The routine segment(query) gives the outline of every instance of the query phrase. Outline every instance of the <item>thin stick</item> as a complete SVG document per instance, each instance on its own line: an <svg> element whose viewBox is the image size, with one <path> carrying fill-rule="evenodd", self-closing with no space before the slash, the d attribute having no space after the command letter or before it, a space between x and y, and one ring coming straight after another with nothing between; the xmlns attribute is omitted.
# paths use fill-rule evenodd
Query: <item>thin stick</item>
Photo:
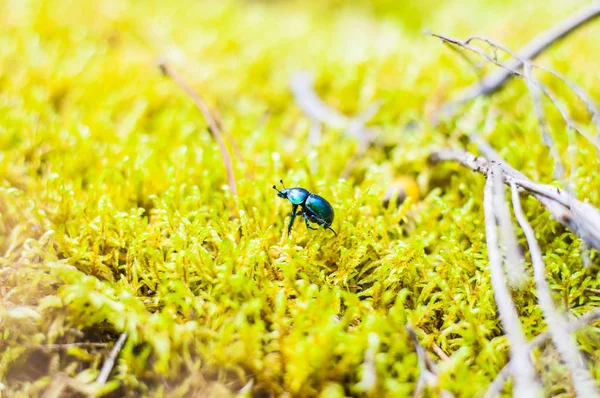
<svg viewBox="0 0 600 398"><path fill-rule="evenodd" d="M596 1L591 4L553 26L553 27L537 36L517 52L518 58L529 60L533 59L555 43L600 15L600 2ZM437 116L448 117L453 115L461 105L481 95L489 95L502 88L512 75L510 69L517 69L522 66L522 62L518 59L513 59L507 64L508 68L494 71L487 75L481 80L465 89L459 96L458 99L443 106Z"/></svg>
<svg viewBox="0 0 600 398"><path fill-rule="evenodd" d="M357 385L359 389L368 393L374 392L377 387L377 371L375 363L375 358L380 345L380 339L376 333L370 333L368 336L368 346L364 353L363 372L362 378Z"/></svg>
<svg viewBox="0 0 600 398"><path fill-rule="evenodd" d="M529 192L543 205L547 208L556 220L567 227L587 244L596 250L600 250L600 212L594 206L580 201L573 195L554 186L536 183L527 178L527 177L504 162L490 161L467 152L458 150L450 150L433 153L428 160L433 163L444 161L454 161L487 176L492 166L497 166L501 169L504 183L508 185L512 183Z"/></svg>
<svg viewBox="0 0 600 398"><path fill-rule="evenodd" d="M413 397L417 398L423 395L426 386L434 387L438 385L438 378L435 363L427 358L426 351L419 341L414 330L411 326L406 326L406 329L414 345L418 360L419 376L417 380L414 392ZM440 397L445 398L453 397L453 395L445 390L441 389L438 391ZM438 346L434 342L434 347Z"/></svg>
<svg viewBox="0 0 600 398"><path fill-rule="evenodd" d="M593 99L582 88L571 82L561 74L547 67L536 65L520 57L504 46L485 37L473 36L464 41L437 34L428 33L432 36L441 39L444 43L462 48L475 53L511 74L518 76L524 79L533 98L536 112L543 134L544 144L548 146L555 161L558 179L562 178L564 168L556 150L551 136L548 132L541 105L540 91L546 96L559 112L569 129L578 132L595 146L600 155L600 111L595 104ZM547 87L533 77L529 70L535 68L548 72L566 84L585 105L592 116L592 121L596 127L597 133L595 137L591 137L580 129L570 116L567 110ZM491 56L478 47L470 44L475 41L481 41L491 46L494 50L499 49L524 66L523 73L508 63L499 62L495 55Z"/></svg>
<svg viewBox="0 0 600 398"><path fill-rule="evenodd" d="M300 108L311 120L328 125L333 128L344 129L350 123L349 118L339 112L325 103L317 94L312 87L312 77L310 73L303 71L299 71L290 79L290 88L294 96L296 103Z"/></svg>
<svg viewBox="0 0 600 398"><path fill-rule="evenodd" d="M127 333L122 333L119 337L109 355L106 359L96 380L96 382L102 384L106 383L111 372L113 368L119 353L124 345L128 335Z"/></svg>
<svg viewBox="0 0 600 398"><path fill-rule="evenodd" d="M77 343L67 343L45 344L25 344L25 346L29 348L52 349L68 349L77 347L92 348L100 348L109 346L105 343L81 342Z"/></svg>
<svg viewBox="0 0 600 398"><path fill-rule="evenodd" d="M564 167L561 160L559 152L549 131L548 123L543 110L541 91L540 84L536 84L531 73L531 66L529 63L525 63L523 69L523 77L526 83L532 98L534 105L534 109L538 120L538 124L542 135L543 142L547 146L554 161L555 168L554 177L557 180L562 180L564 177Z"/></svg>
<svg viewBox="0 0 600 398"><path fill-rule="evenodd" d="M506 272L509 285L514 288L522 288L526 280L524 261L519 247L509 208L505 198L504 186L502 183L502 177L500 172L496 177L497 178L493 198L494 209L498 225L499 238L504 250L504 267Z"/></svg>
<svg viewBox="0 0 600 398"><path fill-rule="evenodd" d="M433 351L437 354L440 359L444 361L448 361L450 359L448 355L448 354L445 353L440 346L435 343L433 343L432 346Z"/></svg>
<svg viewBox="0 0 600 398"><path fill-rule="evenodd" d="M359 146L353 156L347 163L341 174L342 179L348 178L352 170L358 161L365 153L374 140L374 136L373 132L364 126L375 116L382 104L378 101L368 106L366 110L354 117L350 118L328 105L318 96L313 87L313 83L311 73L304 71L299 71L290 79L290 87L296 103L309 119L311 119L311 128L309 138L312 144L316 144L320 139L321 123L335 129L341 129L344 134L359 141Z"/></svg>
<svg viewBox="0 0 600 398"><path fill-rule="evenodd" d="M413 395L414 398L417 398L422 396L426 386L431 383L435 383L436 378L427 368L427 361L426 354L424 349L421 345L413 329L407 326L406 329L414 345L418 360L418 364L419 374Z"/></svg>
<svg viewBox="0 0 600 398"><path fill-rule="evenodd" d="M511 359L500 371L494 380L490 385L487 390L484 398L493 398L499 395L503 388L504 384L510 373ZM567 331L574 331L594 321L600 319L600 308L596 308L591 310L578 319L571 321L567 324ZM537 336L528 343L526 347L528 353L542 344L551 339L551 335L549 331L547 331Z"/></svg>
<svg viewBox="0 0 600 398"><path fill-rule="evenodd" d="M545 267L540 248L533 229L528 222L522 210L517 187L513 182L511 186L512 199L515 216L525 235L530 251L539 303L554 343L571 372L576 392L581 397L598 397L598 392L594 385L594 381L590 377L584 359L578 350L574 336L570 334L567 328L568 321L564 315L555 309L550 291L545 278Z"/></svg>
<svg viewBox="0 0 600 398"><path fill-rule="evenodd" d="M503 329L507 336L510 346L510 354L512 359L511 372L515 379L515 396L524 397L538 396L539 387L535 379L535 374L533 366L527 354L525 336L520 323L516 309L506 284L501 264L501 256L498 245L498 234L494 211L495 184L502 183L502 171L497 167L492 167L488 175L484 191L484 197L483 201L485 218L485 228L490 272L493 291Z"/></svg>
<svg viewBox="0 0 600 398"><path fill-rule="evenodd" d="M473 36L462 42L468 45L474 41L481 41L491 46L494 50L498 49L509 55L512 59L522 64L525 73L525 67L539 69L552 75L567 85L580 100L585 104L588 111L592 116L592 120L596 127L598 135L595 140L589 139L598 148L598 143L600 139L600 111L596 105L592 97L581 87L567 79L564 75L549 67L532 63L529 58L524 58L502 45L488 38L477 36ZM585 136L579 129L569 116L565 109L560 106L560 104L552 94L546 87L535 81L535 83L556 107L565 121L567 126ZM496 62L496 65L504 68L508 72L514 75L525 77L515 68L511 68L510 62L506 67ZM470 48L462 46L464 48L471 50ZM438 35L439 39L443 37ZM495 56L493 60L497 61Z"/></svg>
<svg viewBox="0 0 600 398"><path fill-rule="evenodd" d="M237 190L232 161L230 155L219 128L208 107L202 99L183 79L180 75L167 64L164 62L159 63L159 67L164 74L174 80L190 97L202 114L206 121L213 138L217 141L227 173L228 184L233 196L237 197Z"/></svg>

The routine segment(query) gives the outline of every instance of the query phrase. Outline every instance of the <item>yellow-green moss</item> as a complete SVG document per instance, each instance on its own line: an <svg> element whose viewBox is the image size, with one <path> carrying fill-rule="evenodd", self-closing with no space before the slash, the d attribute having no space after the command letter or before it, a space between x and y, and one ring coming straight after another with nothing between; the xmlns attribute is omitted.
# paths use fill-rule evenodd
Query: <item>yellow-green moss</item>
<svg viewBox="0 0 600 398"><path fill-rule="evenodd" d="M475 78L470 66L434 39L420 35L424 28L458 36L485 34L516 48L584 1L493 1L420 2L180 1L0 1L0 13L0 395L31 397L63 382L67 391L94 394L177 396L275 393L297 396L407 396L413 393L418 372L415 350L404 326L410 322L428 353L435 342L451 359L438 362L440 387L462 397L483 391L507 360L508 348L497 314L488 274L482 210L483 177L454 165L427 166L427 156L436 148L461 145L461 134L484 133L505 159L536 180L551 182L552 173L525 87L516 81L490 99L482 99L466 107L458 121L433 130L425 120L440 103ZM384 147L369 150L348 181L338 178L357 145L325 127L322 143L307 143L310 123L294 103L288 88L289 77L300 67L315 73L317 90L330 105L349 115L360 111L377 98L384 103L372 123L379 126ZM591 270L582 269L579 242L532 199L522 203L545 252L547 276L558 305L578 315L600 304L600 297L586 289L600 289L597 258ZM241 213L235 219L220 154L194 104L156 68L157 57L166 58L210 104L241 151L234 155ZM600 103L597 44L600 27L597 23L570 37L542 58L591 92ZM322 194L335 206L337 238L327 231L309 231L299 222L289 239L285 234L289 204L277 198L270 186L280 179ZM578 196L600 206L600 177L593 148L581 138L576 185ZM554 350L548 345L534 355L548 393L574 393ZM387 209L380 203L385 190L399 174L419 178L423 199ZM513 295L528 338L545 330L532 283ZM108 384L101 386L94 382L111 346L121 332L130 333ZM599 336L590 329L578 335L596 379L600 379ZM363 383L368 342L375 345L376 384ZM564 125L550 112L553 133L561 150L567 147ZM44 348L44 344L103 343L107 346ZM574 117L583 124L590 123L582 106L573 104ZM404 128L412 120L417 129Z"/></svg>

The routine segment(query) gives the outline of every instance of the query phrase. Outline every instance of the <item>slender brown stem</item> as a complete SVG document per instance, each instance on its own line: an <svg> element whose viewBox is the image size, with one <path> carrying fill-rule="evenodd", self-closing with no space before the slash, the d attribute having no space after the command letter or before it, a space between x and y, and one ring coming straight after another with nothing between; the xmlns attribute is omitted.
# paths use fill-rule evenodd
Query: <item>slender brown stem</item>
<svg viewBox="0 0 600 398"><path fill-rule="evenodd" d="M96 380L99 384L103 384L107 381L110 374L113 368L120 351L125 343L128 335L127 333L122 333L119 337L109 355L106 359Z"/></svg>
<svg viewBox="0 0 600 398"><path fill-rule="evenodd" d="M25 346L29 348L50 349L57 349L62 350L60 349L66 350L72 348L78 347L87 348L100 348L107 347L108 343L81 342L80 342L76 343L65 343L43 344L25 344Z"/></svg>
<svg viewBox="0 0 600 398"><path fill-rule="evenodd" d="M439 358L444 361L448 361L450 359L448 355L440 346L433 342L432 347L433 350Z"/></svg>
<svg viewBox="0 0 600 398"><path fill-rule="evenodd" d="M177 72L164 62L160 62L159 66L162 72L167 76L174 80L191 98L204 117L208 125L210 131L213 137L218 143L221 154L227 173L227 178L229 187L233 196L237 197L237 189L231 157L223 139L223 136L217 124L208 107L196 91L191 88Z"/></svg>

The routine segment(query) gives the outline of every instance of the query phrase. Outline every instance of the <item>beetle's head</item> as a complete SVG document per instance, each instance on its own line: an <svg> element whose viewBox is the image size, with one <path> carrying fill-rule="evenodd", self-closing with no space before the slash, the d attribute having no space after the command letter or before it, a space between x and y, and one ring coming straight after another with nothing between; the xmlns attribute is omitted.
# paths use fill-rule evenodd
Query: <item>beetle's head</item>
<svg viewBox="0 0 600 398"><path fill-rule="evenodd" d="M280 190L275 186L277 185L273 185L273 190L274 188L277 192L277 195L281 198L287 199L289 189L285 188L285 187L282 180L280 180L281 183L284 189Z"/></svg>

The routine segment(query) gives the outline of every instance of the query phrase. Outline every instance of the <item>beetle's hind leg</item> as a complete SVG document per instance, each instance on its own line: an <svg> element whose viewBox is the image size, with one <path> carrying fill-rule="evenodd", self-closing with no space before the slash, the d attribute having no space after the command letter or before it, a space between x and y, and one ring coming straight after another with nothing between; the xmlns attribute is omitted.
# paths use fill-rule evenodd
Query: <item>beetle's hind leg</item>
<svg viewBox="0 0 600 398"><path fill-rule="evenodd" d="M326 229L327 229L331 230L334 234L336 237L337 235L336 231L332 229L330 225L331 225L321 218L314 215L312 215L313 221L321 225ZM306 216L304 212L304 214L306 220ZM308 220L305 221L308 223ZM310 228L313 229L317 229L315 228Z"/></svg>
<svg viewBox="0 0 600 398"><path fill-rule="evenodd" d="M317 228L312 227L309 223L309 219L307 213L303 211L302 211L297 214L304 216L302 217L304 217L307 228L314 230L317 230Z"/></svg>
<svg viewBox="0 0 600 398"><path fill-rule="evenodd" d="M331 224L328 223L320 217L318 217L311 213L310 218L311 216L311 221L315 222L318 224L323 226L323 228L332 230L330 231L336 236L337 236L337 232L332 228L331 229ZM311 229L316 229L318 228L314 228L308 227L308 217L305 212L301 212L304 217L305 222L306 220L306 226Z"/></svg>
<svg viewBox="0 0 600 398"><path fill-rule="evenodd" d="M337 235L336 231L332 229L328 224L327 226L326 224L325 229L327 229L331 230L334 234L336 237Z"/></svg>

